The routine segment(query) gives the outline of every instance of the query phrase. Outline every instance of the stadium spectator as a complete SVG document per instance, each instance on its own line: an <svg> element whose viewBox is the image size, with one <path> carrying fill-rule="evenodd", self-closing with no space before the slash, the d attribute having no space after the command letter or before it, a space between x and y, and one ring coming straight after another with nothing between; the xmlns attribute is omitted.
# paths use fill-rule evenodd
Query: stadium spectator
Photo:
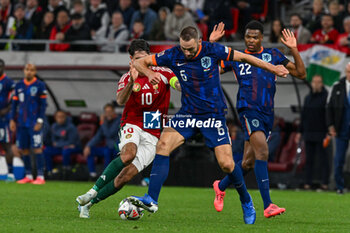
<svg viewBox="0 0 350 233"><path fill-rule="evenodd" d="M350 16L344 18L343 22L344 32L338 36L336 44L339 50L340 50L343 52L347 53L347 55L350 55L350 20Z"/></svg>
<svg viewBox="0 0 350 233"><path fill-rule="evenodd" d="M143 37L147 37L149 34L152 28L154 23L157 19L157 14L150 8L149 7L151 3L151 1L149 0L140 0L138 1L140 8L138 11L135 11L132 17L130 25L130 31L134 31L134 23L138 21L141 21L144 27L144 33ZM142 37L137 37L137 38L141 38ZM136 40L136 37L134 37L135 38Z"/></svg>
<svg viewBox="0 0 350 233"><path fill-rule="evenodd" d="M39 28L43 18L44 12L44 11L38 4L38 0L27 0L26 2L25 15L25 19L31 22L35 27L35 29Z"/></svg>
<svg viewBox="0 0 350 233"><path fill-rule="evenodd" d="M343 171L345 160L346 152L348 148L350 137L350 63L348 63L345 69L345 73L346 77L341 79L339 82L334 85L332 90L331 95L329 102L327 106L327 123L330 135L335 137L336 143L336 151L334 161L334 173L336 184L338 194L343 194L344 186L344 178Z"/></svg>
<svg viewBox="0 0 350 233"><path fill-rule="evenodd" d="M35 31L34 38L37 39L48 40L50 37L51 31L54 25L54 14L51 12L49 11L44 14L43 20L41 23L40 27ZM44 44L36 44L38 45L33 45L35 48L35 50L45 50L46 45Z"/></svg>
<svg viewBox="0 0 350 233"><path fill-rule="evenodd" d="M63 177L67 176L70 170L70 165L71 155L77 153L81 153L81 147L78 132L76 128L71 121L67 116L66 112L60 110L55 113L55 122L51 128L52 146L48 146L44 149L44 153L46 161L46 169L49 176L52 175L53 164L52 159L55 156L62 154L63 158Z"/></svg>
<svg viewBox="0 0 350 233"><path fill-rule="evenodd" d="M179 37L180 33L183 28L188 26L192 26L198 29L196 24L193 19L192 15L188 12L186 10L183 4L179 3L175 3L172 13L168 15L167 16L164 29L166 39L175 41L179 39Z"/></svg>
<svg viewBox="0 0 350 233"><path fill-rule="evenodd" d="M279 118L276 116L275 116L272 130L268 139L268 153L269 153L268 157L268 161L274 161L277 154L277 151L281 143L281 129L278 123L279 123Z"/></svg>
<svg viewBox="0 0 350 233"><path fill-rule="evenodd" d="M311 188L313 177L314 165L317 160L319 160L321 165L320 169L318 170L321 175L322 182L321 187L322 189L327 190L329 181L329 163L327 151L323 146L323 141L327 135L326 112L326 108L328 93L323 84L323 78L319 74L312 77L311 86L311 91L305 98L302 110L300 130L296 138L296 142L299 143L301 135L302 134L305 144L306 159L305 172L305 183L304 188L308 190Z"/></svg>
<svg viewBox="0 0 350 233"><path fill-rule="evenodd" d="M26 20L25 17L25 7L23 4L19 3L15 6L14 12L14 16L9 18L7 29L8 34L6 34L6 37L10 39L32 39L34 30L33 26L30 21ZM25 50L29 49L30 45L24 44L11 44L13 45L12 49L17 50Z"/></svg>
<svg viewBox="0 0 350 233"><path fill-rule="evenodd" d="M134 22L132 31L130 37L130 41L137 39L145 39L145 35L144 33L145 27L142 21L140 20L138 20Z"/></svg>
<svg viewBox="0 0 350 233"><path fill-rule="evenodd" d="M343 20L343 16L340 11L340 5L338 1L337 0L333 0L329 2L328 7L329 13L333 18L334 26L337 31L341 33L344 32L343 29L343 24L342 26Z"/></svg>
<svg viewBox="0 0 350 233"><path fill-rule="evenodd" d="M233 25L232 22L232 18L230 10L231 6L231 1L229 0L214 1L210 0L205 0L204 6L203 8L203 12L205 15L202 20L204 22L208 24L208 31L212 31L215 25L219 23L219 22L223 22L225 25L225 30L227 30L232 29Z"/></svg>
<svg viewBox="0 0 350 233"><path fill-rule="evenodd" d="M0 0L0 12L1 32L0 34L5 35L6 29L6 28L8 21L9 17L13 15L13 5L12 5L10 0Z"/></svg>
<svg viewBox="0 0 350 233"><path fill-rule="evenodd" d="M158 14L158 18L156 22L154 24L151 30L151 32L149 38L149 39L155 41L162 41L166 40L165 33L165 25L166 19L170 12L168 8L167 7L163 7L159 9Z"/></svg>
<svg viewBox="0 0 350 233"><path fill-rule="evenodd" d="M118 12L119 10L122 13L123 17L124 23L128 28L129 30L131 22L133 14L134 14L135 10L132 6L132 1L130 0L119 0Z"/></svg>
<svg viewBox="0 0 350 233"><path fill-rule="evenodd" d="M71 16L72 22L71 21L71 26L64 37L64 40L69 42L81 40L91 40L90 30L88 25L87 25L83 16L84 15L78 14L80 13L76 13ZM70 47L70 51L91 51L95 50L95 46L93 45L86 45L72 44Z"/></svg>
<svg viewBox="0 0 350 233"><path fill-rule="evenodd" d="M85 15L86 21L90 28L91 32L91 37L94 37L97 31L102 27L107 27L109 23L110 18L108 13L107 8L105 3L102 3L102 0L90 0L90 5Z"/></svg>
<svg viewBox="0 0 350 233"><path fill-rule="evenodd" d="M55 17L56 20L57 17L59 12L63 10L67 11L66 7L64 6L62 1L60 0L49 0L47 7L45 11L45 12L49 11L53 13Z"/></svg>
<svg viewBox="0 0 350 233"><path fill-rule="evenodd" d="M309 41L311 37L311 34L309 30L303 26L301 16L298 14L292 14L290 20L290 24L292 28L292 30L294 34L297 39L298 44L307 44Z"/></svg>
<svg viewBox="0 0 350 233"><path fill-rule="evenodd" d="M338 37L339 33L333 26L333 19L331 15L328 15L326 14L322 16L321 25L322 25L322 29L319 29L314 32L311 37L310 42L314 43L323 44L334 44L336 41Z"/></svg>
<svg viewBox="0 0 350 233"><path fill-rule="evenodd" d="M314 33L316 30L321 29L321 17L324 12L323 7L323 0L314 0L313 3L312 8L312 12L311 12L305 17L306 27L312 33Z"/></svg>
<svg viewBox="0 0 350 233"><path fill-rule="evenodd" d="M73 3L72 8L70 12L71 16L72 15L76 13L80 13L78 14L85 15L86 13L86 9L83 2L80 0L75 0Z"/></svg>
<svg viewBox="0 0 350 233"><path fill-rule="evenodd" d="M202 20L204 16L205 16L203 11L204 7L205 0L181 0L180 2L184 5L187 11L189 11L194 18L195 22L196 21Z"/></svg>
<svg viewBox="0 0 350 233"><path fill-rule="evenodd" d="M42 130L47 103L46 104L47 93L45 84L36 77L36 67L32 64L26 64L24 68L24 79L16 83L12 102L10 118L10 129L12 132L16 132L16 144L20 150L25 167L26 177L16 182L22 184L29 183L41 185L45 184L44 173L44 159L42 147ZM34 152L36 163L37 177L33 181L32 164L30 153L30 148Z"/></svg>
<svg viewBox="0 0 350 233"><path fill-rule="evenodd" d="M111 26L103 27L96 33L95 39L97 42L101 42L105 43L100 47L100 51L107 52L126 52L125 45L114 44L116 43L129 41L128 40L129 36L129 32L126 25L123 22L123 17L121 13L119 12L115 12L112 16Z"/></svg>
<svg viewBox="0 0 350 233"><path fill-rule="evenodd" d="M71 26L71 25L68 13L66 10L61 10L57 15L57 21L56 25L52 28L50 35L50 40L54 40L63 41L68 30ZM66 51L69 49L70 45L68 44L50 44L50 50L53 51Z"/></svg>
<svg viewBox="0 0 350 233"><path fill-rule="evenodd" d="M95 168L95 157L100 156L104 157L104 168L108 167L107 166L119 150L118 149L118 143L119 139L118 135L120 122L120 118L116 116L114 106L111 104L106 104L104 107L104 112L103 116L104 120L102 124L94 137L89 141L84 149L84 156L87 157L87 161L89 170L89 174L91 179L95 179L97 175ZM105 146L98 147L98 145L105 140Z"/></svg>
<svg viewBox="0 0 350 233"><path fill-rule="evenodd" d="M278 19L274 19L271 25L271 29L269 38L269 42L274 43L279 43L281 42L282 34L282 30L284 29L284 25L282 21Z"/></svg>

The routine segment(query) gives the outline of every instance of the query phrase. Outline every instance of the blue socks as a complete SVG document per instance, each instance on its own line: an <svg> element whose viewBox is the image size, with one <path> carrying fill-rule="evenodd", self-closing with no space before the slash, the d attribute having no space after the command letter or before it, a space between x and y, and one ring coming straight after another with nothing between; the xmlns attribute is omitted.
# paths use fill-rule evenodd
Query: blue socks
<svg viewBox="0 0 350 233"><path fill-rule="evenodd" d="M267 161L260 160L256 160L255 162L255 166L254 170L255 172L256 178L258 185L264 204L264 209L266 209L272 202L270 198L269 187L269 182L267 165Z"/></svg>
<svg viewBox="0 0 350 233"><path fill-rule="evenodd" d="M225 191L227 188L231 183L231 182L228 176L226 176L220 181L219 185L219 189L222 191ZM241 160L236 163L235 167L239 167L243 174L244 177L249 171L250 170L244 170L242 167L242 160Z"/></svg>
<svg viewBox="0 0 350 233"><path fill-rule="evenodd" d="M153 162L152 169L150 177L150 181L148 191L149 196L151 196L154 201L158 202L158 199L161 188L163 184L167 178L169 170L169 156L158 155L157 153Z"/></svg>
<svg viewBox="0 0 350 233"><path fill-rule="evenodd" d="M31 161L30 155L23 155L22 157L23 163L24 161L25 173L26 175L30 175L32 174Z"/></svg>
<svg viewBox="0 0 350 233"><path fill-rule="evenodd" d="M41 152L40 154L35 154L37 169L37 176L44 176L44 156Z"/></svg>
<svg viewBox="0 0 350 233"><path fill-rule="evenodd" d="M232 173L228 174L227 176L236 189L240 196L240 199L241 203L247 203L251 201L251 200L250 196L246 188L242 174L241 168L239 166L235 166L235 167ZM220 185L219 183L219 187L221 191ZM224 180L226 178L225 176Z"/></svg>

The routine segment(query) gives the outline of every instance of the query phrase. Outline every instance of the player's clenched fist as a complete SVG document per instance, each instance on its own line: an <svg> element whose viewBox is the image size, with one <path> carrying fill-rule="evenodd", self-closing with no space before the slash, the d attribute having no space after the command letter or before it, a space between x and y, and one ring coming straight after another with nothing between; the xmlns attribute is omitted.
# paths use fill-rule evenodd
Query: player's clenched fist
<svg viewBox="0 0 350 233"><path fill-rule="evenodd" d="M277 65L277 67L276 65L273 73L278 76L286 78L289 73L288 69L282 65Z"/></svg>

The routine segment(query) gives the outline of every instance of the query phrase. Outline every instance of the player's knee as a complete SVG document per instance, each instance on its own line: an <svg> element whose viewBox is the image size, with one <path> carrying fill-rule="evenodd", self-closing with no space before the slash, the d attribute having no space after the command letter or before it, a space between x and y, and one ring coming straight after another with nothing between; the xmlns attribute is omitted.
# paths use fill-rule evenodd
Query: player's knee
<svg viewBox="0 0 350 233"><path fill-rule="evenodd" d="M255 163L253 162L256 162L252 159L246 159L248 160L243 160L242 163L242 169L246 170L250 170L254 168Z"/></svg>
<svg viewBox="0 0 350 233"><path fill-rule="evenodd" d="M223 172L227 173L231 173L232 172L234 168L234 164L233 161L224 161L220 163L220 166Z"/></svg>
<svg viewBox="0 0 350 233"><path fill-rule="evenodd" d="M257 160L262 160L266 161L268 158L268 149L266 148L260 148L255 151L255 156Z"/></svg>
<svg viewBox="0 0 350 233"><path fill-rule="evenodd" d="M132 144L133 145L127 145L123 147L120 157L125 166L130 164L134 159L136 157L137 149L136 145Z"/></svg>

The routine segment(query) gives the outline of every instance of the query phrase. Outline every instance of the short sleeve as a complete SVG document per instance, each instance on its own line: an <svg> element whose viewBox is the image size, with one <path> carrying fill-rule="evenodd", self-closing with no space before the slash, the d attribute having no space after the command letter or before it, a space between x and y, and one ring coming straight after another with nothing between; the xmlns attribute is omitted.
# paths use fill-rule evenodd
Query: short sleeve
<svg viewBox="0 0 350 233"><path fill-rule="evenodd" d="M14 88L14 93L12 97L12 98L14 101L18 101L19 100L18 97L18 86L17 88L18 84L16 84Z"/></svg>
<svg viewBox="0 0 350 233"><path fill-rule="evenodd" d="M128 73L124 74L121 78L118 83L117 93L123 90L129 81L130 75L129 71Z"/></svg>
<svg viewBox="0 0 350 233"><path fill-rule="evenodd" d="M168 49L156 54L152 55L152 61L154 66L165 66L170 67L172 63L172 56L174 48L170 48L172 49Z"/></svg>
<svg viewBox="0 0 350 233"><path fill-rule="evenodd" d="M45 83L41 83L40 87L40 91L39 96L41 98L47 98L47 92L46 88Z"/></svg>
<svg viewBox="0 0 350 233"><path fill-rule="evenodd" d="M213 52L215 53L218 58L218 60L222 60L226 61L233 60L233 56L234 50L233 51L230 47L224 46L220 44L216 43L212 43L213 48Z"/></svg>
<svg viewBox="0 0 350 233"><path fill-rule="evenodd" d="M286 66L289 62L289 59L285 57L283 53L277 49L275 48L276 49L272 49L272 57L277 60L275 60L275 65L282 65Z"/></svg>

